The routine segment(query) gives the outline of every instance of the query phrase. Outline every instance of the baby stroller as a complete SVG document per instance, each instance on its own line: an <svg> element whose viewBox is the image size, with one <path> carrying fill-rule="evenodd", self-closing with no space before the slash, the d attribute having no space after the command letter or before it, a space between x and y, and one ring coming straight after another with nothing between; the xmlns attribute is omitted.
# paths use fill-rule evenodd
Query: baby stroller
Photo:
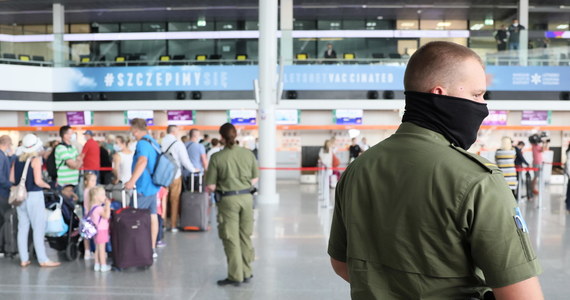
<svg viewBox="0 0 570 300"><path fill-rule="evenodd" d="M79 230L80 218L76 212L76 207L72 200L67 199L55 191L52 190L48 191L44 191L45 207L52 210L61 204L61 209L64 222L68 225L68 229L66 233L58 237L47 236L46 238L51 248L58 251L65 252L65 256L67 260L72 261L78 258L80 251L79 247L83 245Z"/></svg>

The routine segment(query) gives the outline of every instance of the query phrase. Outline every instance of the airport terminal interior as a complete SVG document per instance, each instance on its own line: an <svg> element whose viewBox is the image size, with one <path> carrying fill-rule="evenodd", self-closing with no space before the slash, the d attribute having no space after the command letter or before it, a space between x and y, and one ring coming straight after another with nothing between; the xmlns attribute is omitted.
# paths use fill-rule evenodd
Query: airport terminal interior
<svg viewBox="0 0 570 300"><path fill-rule="evenodd" d="M97 168L79 168L82 175L95 170L108 198L120 202L112 186L119 181L117 152L138 147L130 126L132 119L144 119L151 137L160 143L167 137L167 127L177 125L181 141L200 143L206 151L202 157L209 161L222 124L231 122L237 130L238 146L251 150L257 160L259 175L253 210L253 276L238 286L216 284L227 276L226 254L218 233L217 206L203 190L206 213L201 215L204 227L169 226L173 214L169 206L163 213L162 235L151 265L140 268L119 268L111 246L107 250L112 271L96 272L79 234L79 225L70 220L63 247L54 246L53 235L43 241L49 259L62 265L43 268L32 250L29 266L21 266L21 253L7 251L8 213L0 217L0 299L349 299L350 285L334 273L327 250L335 204L335 187L347 166L362 153L396 133L405 113L404 74L409 59L420 47L434 41L452 42L472 49L484 63L488 86L484 95L490 113L481 124L475 141L468 151L496 163L495 153L504 146L504 136L519 147L526 164L517 167L515 195L543 272L539 277L545 299L567 299L570 276L570 198L569 183L570 127L570 2L563 0L462 0L458 1L316 0L1 0L0 5L0 137L9 137L11 146L2 150L7 158L25 154L28 134L40 139L45 162L44 179L49 178L49 156L62 141L60 127L68 125L75 134L65 142L82 154L89 140L99 143L101 154ZM79 220L83 217L84 179L76 181L72 213ZM544 147L542 163L533 166L533 144ZM332 155L330 166L319 153L330 147ZM189 134L192 129L199 131L194 142ZM44 190L46 201L53 192ZM183 202L180 223L185 219Z"/></svg>

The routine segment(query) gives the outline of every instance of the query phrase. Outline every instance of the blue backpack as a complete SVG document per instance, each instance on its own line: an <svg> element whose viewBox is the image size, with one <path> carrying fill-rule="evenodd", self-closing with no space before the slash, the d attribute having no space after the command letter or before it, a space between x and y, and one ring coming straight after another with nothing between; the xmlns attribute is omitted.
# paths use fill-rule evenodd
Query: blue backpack
<svg viewBox="0 0 570 300"><path fill-rule="evenodd" d="M148 169L150 174L151 174L152 180L155 185L166 187L170 186L174 179L174 177L178 170L177 162L169 151L170 149L177 141L175 141L169 146L165 152L161 152L159 148L148 138L143 138L142 140L146 141L157 151L158 155L155 165L153 170ZM148 164L146 168L149 168Z"/></svg>

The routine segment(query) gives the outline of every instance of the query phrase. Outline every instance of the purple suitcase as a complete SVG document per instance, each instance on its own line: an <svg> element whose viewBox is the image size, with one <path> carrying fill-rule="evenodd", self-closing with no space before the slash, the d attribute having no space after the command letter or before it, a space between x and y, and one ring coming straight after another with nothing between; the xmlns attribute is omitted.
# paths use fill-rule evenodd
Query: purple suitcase
<svg viewBox="0 0 570 300"><path fill-rule="evenodd" d="M135 208L126 206L125 198L126 198L124 190L122 196L123 209L119 210L113 215L111 227L112 232L111 237L113 248L112 254L113 258L113 264L116 268L121 269L135 267L148 267L153 264L153 260L150 213L148 209L137 209L137 204L136 191L133 192L134 202Z"/></svg>

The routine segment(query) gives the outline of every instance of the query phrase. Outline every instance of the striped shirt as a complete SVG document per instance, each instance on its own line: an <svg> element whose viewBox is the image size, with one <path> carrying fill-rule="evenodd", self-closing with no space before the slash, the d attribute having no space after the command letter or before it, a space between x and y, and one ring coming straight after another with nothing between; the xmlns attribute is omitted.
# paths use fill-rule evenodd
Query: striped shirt
<svg viewBox="0 0 570 300"><path fill-rule="evenodd" d="M518 183L516 175L515 162L516 153L514 149L506 150L500 149L496 151L495 158L498 167L500 168L507 183L512 190L516 190Z"/></svg>
<svg viewBox="0 0 570 300"><path fill-rule="evenodd" d="M79 155L79 153L75 147L61 144L61 146L58 145L55 150L55 160L57 171L57 183L62 186L68 185L69 184L74 185L78 185L79 181L79 170L75 170L70 168L65 162L70 159L75 161Z"/></svg>

